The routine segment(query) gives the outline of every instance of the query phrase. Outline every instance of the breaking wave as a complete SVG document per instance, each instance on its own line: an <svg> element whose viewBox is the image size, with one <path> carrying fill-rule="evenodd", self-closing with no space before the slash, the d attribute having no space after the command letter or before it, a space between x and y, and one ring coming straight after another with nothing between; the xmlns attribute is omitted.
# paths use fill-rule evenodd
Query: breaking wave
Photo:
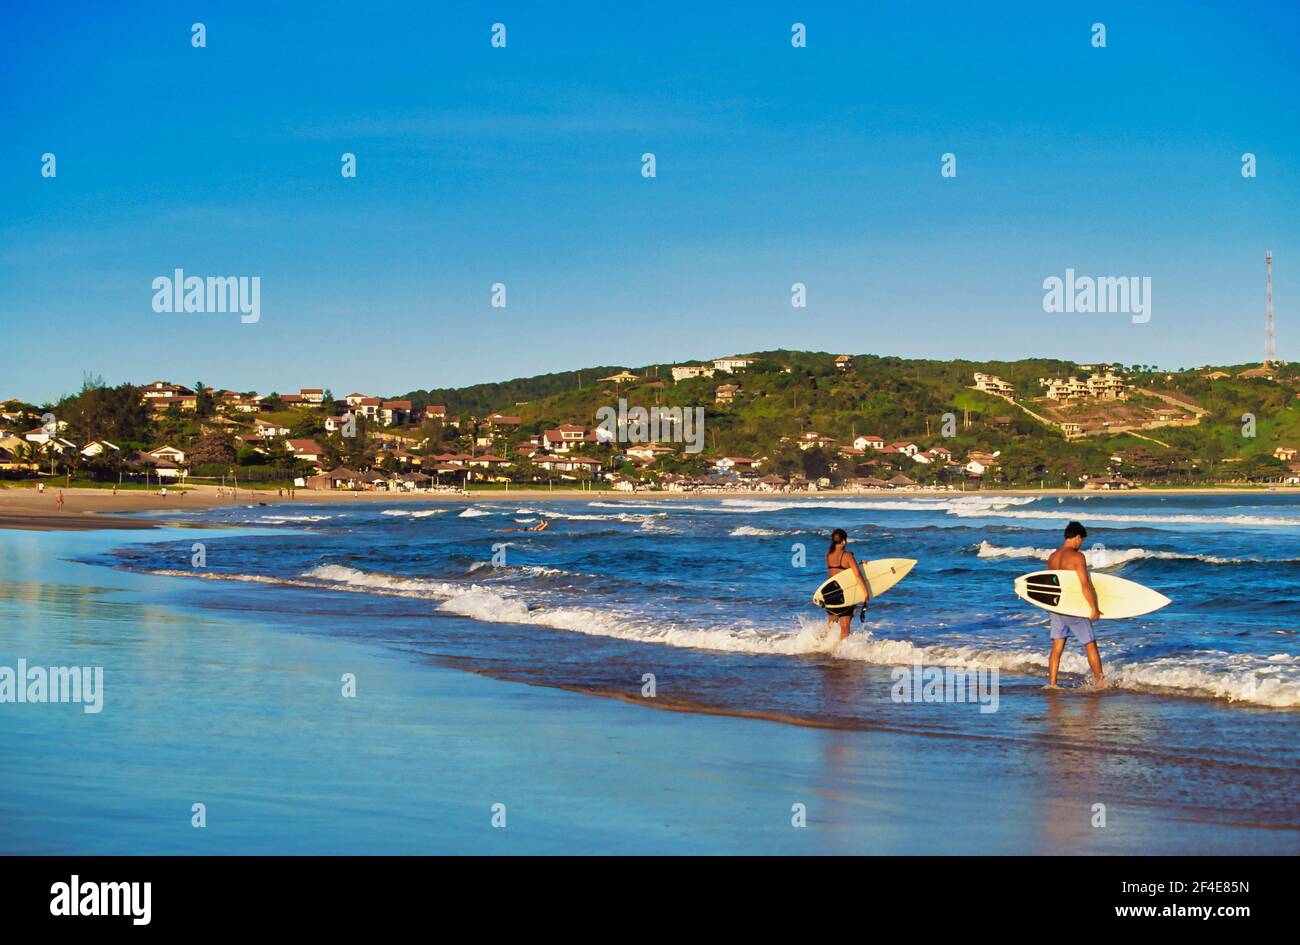
<svg viewBox="0 0 1300 945"><path fill-rule="evenodd" d="M367 571L340 565L320 565L305 572L298 579L184 570L153 570L148 573L263 584L334 589L432 600L437 611L486 622L524 624L642 643L727 652L796 656L815 654L885 666L922 665L982 669L1041 676L1046 674L1046 648L1032 650L986 646L926 645L875 636L874 630L859 633L842 642L829 633L824 620L801 615L784 629L731 623L726 626L703 626L660 620L610 609L528 604L516 588L463 584ZM1283 708L1300 707L1300 656L1235 654L1214 650L1200 650L1189 653L1148 659L1108 661L1108 685L1132 691L1226 700L1231 702ZM1061 661L1062 672L1085 675L1088 667L1082 653L1067 650Z"/></svg>
<svg viewBox="0 0 1300 945"><path fill-rule="evenodd" d="M1271 559L1227 557L1205 554L1193 554L1135 548L1126 549L1090 548L1083 550L1089 567L1102 569L1120 566L1131 561L1144 559L1194 561L1215 565L1282 563L1300 563L1300 558ZM994 545L984 539L977 547L977 556L983 558L999 558L1047 560L1054 549L1030 547L1006 547Z"/></svg>

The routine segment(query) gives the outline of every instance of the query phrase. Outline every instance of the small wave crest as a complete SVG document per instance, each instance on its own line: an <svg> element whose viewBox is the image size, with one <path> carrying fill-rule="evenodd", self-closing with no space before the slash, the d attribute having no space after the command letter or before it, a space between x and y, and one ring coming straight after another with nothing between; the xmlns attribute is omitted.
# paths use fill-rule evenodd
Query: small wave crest
<svg viewBox="0 0 1300 945"><path fill-rule="evenodd" d="M1271 559L1226 557L1206 554L1193 554L1135 548L1126 549L1090 548L1083 550L1089 567L1102 569L1120 566L1131 561L1145 559L1160 560L1197 561L1213 565L1280 563L1298 563L1300 558ZM977 547L977 556L983 558L1021 558L1047 560L1054 549L1030 547L1014 547L996 546L984 539Z"/></svg>

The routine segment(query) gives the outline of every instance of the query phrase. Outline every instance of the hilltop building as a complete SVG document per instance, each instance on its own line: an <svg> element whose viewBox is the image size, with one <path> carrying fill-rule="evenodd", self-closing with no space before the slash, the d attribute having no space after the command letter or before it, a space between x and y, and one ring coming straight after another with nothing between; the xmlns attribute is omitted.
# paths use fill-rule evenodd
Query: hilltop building
<svg viewBox="0 0 1300 945"><path fill-rule="evenodd" d="M630 383L639 380L638 376L626 370L623 370L613 375L598 379L598 382L603 383L607 382L617 384Z"/></svg>
<svg viewBox="0 0 1300 945"><path fill-rule="evenodd" d="M715 359L712 363L715 370L731 373L746 369L755 363L756 359L743 357L727 357L723 358Z"/></svg>
<svg viewBox="0 0 1300 945"><path fill-rule="evenodd" d="M995 375L986 374L979 372L974 373L975 389L1000 396L1009 397L1014 396L1014 386Z"/></svg>
<svg viewBox="0 0 1300 945"><path fill-rule="evenodd" d="M682 366L676 366L671 369L673 378L675 382L698 377L707 377L712 378L716 372L716 369L708 366L700 365L686 365Z"/></svg>
<svg viewBox="0 0 1300 945"><path fill-rule="evenodd" d="M1047 388L1046 398L1058 401L1091 399L1106 400L1127 400L1127 387L1122 378L1109 370L1105 375L1093 374L1082 382L1072 375L1067 379L1048 379L1040 378L1039 383Z"/></svg>

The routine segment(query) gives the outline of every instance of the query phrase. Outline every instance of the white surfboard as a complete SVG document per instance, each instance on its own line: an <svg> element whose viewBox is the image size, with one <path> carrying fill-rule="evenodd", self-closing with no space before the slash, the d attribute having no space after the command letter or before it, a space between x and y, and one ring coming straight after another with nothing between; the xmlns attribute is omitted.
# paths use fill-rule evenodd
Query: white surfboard
<svg viewBox="0 0 1300 945"><path fill-rule="evenodd" d="M903 579L917 563L914 559L891 558L859 562L873 600ZM813 595L813 603L823 608L844 607L863 603L864 597L861 587L851 571L847 569L825 581Z"/></svg>
<svg viewBox="0 0 1300 945"><path fill-rule="evenodd" d="M1076 572L1064 570L1044 570L1020 576L1015 581L1014 587L1017 595L1028 602L1050 612L1068 616L1089 617L1092 612L1084 597L1081 583ZM1102 619L1125 619L1140 616L1164 607L1171 602L1168 597L1135 582L1107 574L1089 573L1096 592Z"/></svg>

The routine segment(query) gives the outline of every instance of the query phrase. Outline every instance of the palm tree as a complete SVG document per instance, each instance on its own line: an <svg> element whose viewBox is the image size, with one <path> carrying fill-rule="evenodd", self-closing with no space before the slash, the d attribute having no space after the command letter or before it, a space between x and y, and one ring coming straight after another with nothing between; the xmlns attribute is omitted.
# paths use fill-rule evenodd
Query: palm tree
<svg viewBox="0 0 1300 945"><path fill-rule="evenodd" d="M211 415L213 405L210 389L200 381L196 381L194 387L196 400L195 404L197 417L204 418Z"/></svg>
<svg viewBox="0 0 1300 945"><path fill-rule="evenodd" d="M50 465L50 475L53 476L55 472L56 451L52 440L47 440L42 446L42 451L49 457Z"/></svg>

